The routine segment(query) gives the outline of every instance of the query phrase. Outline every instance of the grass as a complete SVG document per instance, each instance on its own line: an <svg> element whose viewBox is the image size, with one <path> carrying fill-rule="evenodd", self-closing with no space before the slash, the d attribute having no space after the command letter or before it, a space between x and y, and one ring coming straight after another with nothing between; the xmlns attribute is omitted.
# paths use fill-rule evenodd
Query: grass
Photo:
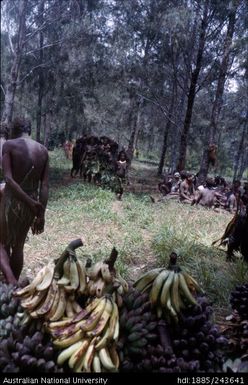
<svg viewBox="0 0 248 385"><path fill-rule="evenodd" d="M192 207L171 201L153 204L148 196L152 193L156 197L155 193L158 180L156 176L156 167L135 161L131 173L131 186L129 190L134 192L125 193L122 201L118 201L113 193L82 182L77 178L72 180L69 175L71 162L65 159L62 150L56 150L50 153L50 193L46 216L45 232L38 236L29 235L28 241L25 245L25 258L24 273L31 276L43 265L51 259L57 258L70 241L81 237L84 241L84 246L77 251L78 257L85 258L89 256L95 261L107 257L115 245L119 253L117 267L124 276L130 280L134 280L142 273L156 266L167 265L170 253L174 251L178 253L180 265L197 278L210 297L218 308L227 306L230 291L237 282L247 280L248 276L247 266L240 261L234 264L226 263L225 258L225 253L211 246L212 241L218 239L222 234L226 225L231 218L231 214L224 212L218 213L198 207Z"/></svg>

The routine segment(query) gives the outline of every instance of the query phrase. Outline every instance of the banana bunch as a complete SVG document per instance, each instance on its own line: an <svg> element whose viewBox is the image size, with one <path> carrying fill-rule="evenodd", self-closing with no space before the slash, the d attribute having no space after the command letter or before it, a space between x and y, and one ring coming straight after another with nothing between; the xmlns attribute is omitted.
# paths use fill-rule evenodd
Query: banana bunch
<svg viewBox="0 0 248 385"><path fill-rule="evenodd" d="M83 263L74 255L69 255L65 261L63 265L63 273L61 278L57 280L58 286L63 287L66 293L73 293L77 292L77 294L81 295L85 294L87 284L86 269Z"/></svg>
<svg viewBox="0 0 248 385"><path fill-rule="evenodd" d="M113 371L117 371L119 366L119 358L115 346L119 336L119 314L117 305L111 296L107 295L99 298L90 299L88 305L75 316L69 319L65 319L57 322L51 322L47 324L47 329L53 338L53 343L55 347L63 350L58 354L57 365L63 365L67 360L69 368L76 372L90 372Z"/></svg>
<svg viewBox="0 0 248 385"><path fill-rule="evenodd" d="M75 269L71 275L69 284L70 288L67 292L67 285L63 286L60 282L61 281L54 278L54 264L48 264L40 270L36 276L30 284L22 289L16 290L15 295L21 299L21 305L26 311L31 318L44 318L51 321L55 321L60 320L63 316L72 317L82 310L78 303L76 302L74 293L71 288L77 278L72 280L72 278L80 276L75 274ZM72 267L74 263L69 262Z"/></svg>
<svg viewBox="0 0 248 385"><path fill-rule="evenodd" d="M114 299L117 303L119 307L122 305L122 295L127 292L129 288L128 284L119 273L114 270L110 271L108 264L102 261L96 263L91 267L87 271L88 280L87 285L87 291L88 295L93 297L95 296L99 298L105 294L110 291L114 291Z"/></svg>
<svg viewBox="0 0 248 385"><path fill-rule="evenodd" d="M135 282L134 287L142 292L149 292L149 297L152 305L156 308L158 318L162 317L163 314L178 323L178 315L180 314L181 310L190 305L196 305L197 303L194 295L199 292L202 293L202 290L194 278L187 273L178 269L155 269L146 273Z"/></svg>

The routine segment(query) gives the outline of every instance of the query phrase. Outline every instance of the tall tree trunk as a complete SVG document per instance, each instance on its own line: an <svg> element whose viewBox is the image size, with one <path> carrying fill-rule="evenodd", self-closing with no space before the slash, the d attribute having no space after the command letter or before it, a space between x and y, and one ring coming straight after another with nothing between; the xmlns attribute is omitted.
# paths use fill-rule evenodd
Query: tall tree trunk
<svg viewBox="0 0 248 385"><path fill-rule="evenodd" d="M131 128L131 132L128 144L127 154L129 158L130 162L132 161L135 147L135 144L137 137L139 129L140 118L141 110L141 104L140 98L139 98L131 93L130 102L130 110L129 121L128 123Z"/></svg>
<svg viewBox="0 0 248 385"><path fill-rule="evenodd" d="M231 3L231 7L228 20L228 26L225 39L223 51L222 61L220 65L217 87L214 101L211 114L210 123L208 129L208 140L205 146L201 163L201 167L199 173L199 182L204 183L206 179L208 172L209 168L208 149L210 145L215 143L218 124L223 101L224 86L229 65L229 61L232 42L235 26L236 18L236 14L237 10L240 0L232 0Z"/></svg>
<svg viewBox="0 0 248 385"><path fill-rule="evenodd" d="M41 140L41 132L42 110L42 105L44 90L44 74L42 65L43 63L44 49L43 51L44 39L44 35L42 29L39 33L39 65L40 65L38 77L38 84L39 88L38 90L37 111L37 115L36 119L37 123L36 130L36 141L40 142ZM39 12L40 16L41 15L39 19L39 25L42 25L44 20L43 14L44 12L44 0L40 3Z"/></svg>
<svg viewBox="0 0 248 385"><path fill-rule="evenodd" d="M240 163L244 150L244 145L245 137L247 134L247 123L245 123L243 127L243 128L239 144L237 152L235 157L234 164L234 171L233 180L235 180L237 176L238 169L241 162ZM248 115L247 113L247 117L248 119Z"/></svg>
<svg viewBox="0 0 248 385"><path fill-rule="evenodd" d="M163 141L162 150L159 163L157 175L160 176L161 176L163 171L167 149L167 145L168 135L169 135L172 123L171 119L173 114L175 97L175 84L174 82L172 91L171 102L169 108L168 120L167 121L164 133Z"/></svg>
<svg viewBox="0 0 248 385"><path fill-rule="evenodd" d="M150 155L150 154L153 150L154 144L154 125L151 125L150 130L148 136L147 150L147 154Z"/></svg>
<svg viewBox="0 0 248 385"><path fill-rule="evenodd" d="M48 114L45 114L44 119L44 144L46 148L48 148L50 135L51 131L51 128L52 114L50 111Z"/></svg>
<svg viewBox="0 0 248 385"><path fill-rule="evenodd" d="M201 24L198 49L195 69L193 71L191 77L190 87L188 97L187 107L185 117L184 124L181 136L180 142L179 155L179 159L178 163L177 170L181 171L185 168L188 137L188 135L191 123L192 116L197 84L199 75L202 65L202 61L204 50L206 38L207 23L209 4L209 0L206 0L204 7L203 18Z"/></svg>
<svg viewBox="0 0 248 385"><path fill-rule="evenodd" d="M19 0L19 8L18 6L19 14L18 39L13 54L14 56L7 85L2 116L2 121L8 124L11 122L13 113L14 103L17 86L17 82L21 63L23 47L25 32L26 10L27 2L26 0Z"/></svg>
<svg viewBox="0 0 248 385"><path fill-rule="evenodd" d="M246 146L246 148L243 152L241 158L240 167L237 177L237 179L241 180L245 171L248 167L248 149Z"/></svg>

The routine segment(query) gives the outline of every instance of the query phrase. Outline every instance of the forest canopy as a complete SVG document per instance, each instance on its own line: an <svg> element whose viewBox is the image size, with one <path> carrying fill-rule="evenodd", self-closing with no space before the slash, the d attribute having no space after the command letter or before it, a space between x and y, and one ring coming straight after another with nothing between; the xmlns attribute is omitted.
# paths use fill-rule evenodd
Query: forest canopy
<svg viewBox="0 0 248 385"><path fill-rule="evenodd" d="M209 170L207 159L209 145L216 144L218 157L217 166L218 173L235 178L247 177L248 157L248 57L247 53L248 29L248 6L246 0L121 0L2 0L1 8L1 120L9 124L15 116L22 115L31 118L34 138L44 144L50 149L86 134L109 135L132 153L138 147L141 157L158 162L158 174L162 173L164 166L172 170L189 169L199 171L204 180Z"/></svg>

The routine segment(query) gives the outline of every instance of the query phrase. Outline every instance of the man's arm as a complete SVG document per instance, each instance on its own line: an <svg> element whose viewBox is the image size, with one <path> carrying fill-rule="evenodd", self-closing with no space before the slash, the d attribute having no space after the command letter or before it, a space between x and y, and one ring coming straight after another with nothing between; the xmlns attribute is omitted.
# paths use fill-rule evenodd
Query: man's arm
<svg viewBox="0 0 248 385"><path fill-rule="evenodd" d="M46 162L44 167L40 182L39 199L40 204L41 202L43 209L43 211L44 213L47 205L48 197L48 176L49 164L48 155L46 161Z"/></svg>
<svg viewBox="0 0 248 385"><path fill-rule="evenodd" d="M32 233L35 234L39 234L43 232L44 231L45 219L45 212L47 204L48 198L48 174L49 166L48 155L46 161L46 162L43 170L40 182L39 195L39 201L42 206L41 210L40 210L35 219L32 225Z"/></svg>
<svg viewBox="0 0 248 385"><path fill-rule="evenodd" d="M13 192L17 199L18 199L27 204L33 212L37 215L37 214L41 208L41 207L40 203L36 201L26 194L25 192L15 180L13 179L11 165L11 147L10 147L8 142L6 142L3 147L3 156L2 163L4 176L6 184L6 186L9 186Z"/></svg>

